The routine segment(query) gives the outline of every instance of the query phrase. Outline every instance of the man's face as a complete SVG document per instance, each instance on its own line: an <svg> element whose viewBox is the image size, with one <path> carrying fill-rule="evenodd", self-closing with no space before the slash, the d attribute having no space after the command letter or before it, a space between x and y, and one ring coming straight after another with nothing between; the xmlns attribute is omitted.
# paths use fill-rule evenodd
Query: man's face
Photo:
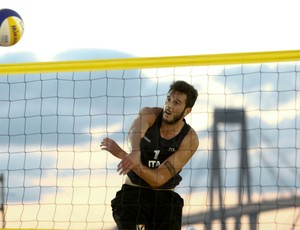
<svg viewBox="0 0 300 230"><path fill-rule="evenodd" d="M186 95L180 92L174 91L176 92L172 91L168 93L168 94L165 102L163 116L163 121L168 124L173 124L181 120L188 114L185 107L186 105Z"/></svg>

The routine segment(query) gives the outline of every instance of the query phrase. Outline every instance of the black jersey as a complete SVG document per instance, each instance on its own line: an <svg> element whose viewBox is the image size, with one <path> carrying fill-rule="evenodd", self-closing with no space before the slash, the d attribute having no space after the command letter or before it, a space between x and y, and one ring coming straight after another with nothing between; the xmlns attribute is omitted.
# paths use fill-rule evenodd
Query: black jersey
<svg viewBox="0 0 300 230"><path fill-rule="evenodd" d="M184 119L184 125L178 135L173 138L168 140L161 137L160 134L160 128L162 121L162 117L163 113L161 112L157 118L154 124L146 131L145 136L141 140L140 144L141 154L141 163L145 166L152 168L156 168L165 161L168 157L176 152L180 145L183 139L186 135L190 129L190 127ZM162 189L168 189L175 188L179 184L182 179L178 172L175 176L170 179L170 180L160 187ZM136 174L131 170L127 175L128 175L132 183L146 187L150 187L150 185L142 179Z"/></svg>

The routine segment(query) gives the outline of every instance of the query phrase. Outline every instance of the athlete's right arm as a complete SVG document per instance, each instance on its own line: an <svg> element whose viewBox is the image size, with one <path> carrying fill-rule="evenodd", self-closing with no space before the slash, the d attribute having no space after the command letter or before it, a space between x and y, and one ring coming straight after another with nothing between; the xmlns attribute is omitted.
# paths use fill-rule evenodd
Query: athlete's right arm
<svg viewBox="0 0 300 230"><path fill-rule="evenodd" d="M143 138L148 128L152 126L161 110L163 109L159 108L156 108L144 107L144 108L140 110L139 114L135 120L133 122L129 130L128 139L129 146L131 150L129 154L123 157L121 161L118 166L118 170L120 174L126 174L132 169L139 166L140 162L140 154L141 156L140 148L140 144L141 138Z"/></svg>

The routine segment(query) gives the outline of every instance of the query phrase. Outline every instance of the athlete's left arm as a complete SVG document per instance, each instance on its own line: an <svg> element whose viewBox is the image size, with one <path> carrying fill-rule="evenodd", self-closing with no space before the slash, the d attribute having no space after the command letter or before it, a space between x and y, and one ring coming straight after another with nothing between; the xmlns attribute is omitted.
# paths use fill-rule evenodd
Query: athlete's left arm
<svg viewBox="0 0 300 230"><path fill-rule="evenodd" d="M192 157L196 151L198 147L199 143L198 137L195 131L191 128L188 133L182 141L177 151L165 160L159 167L155 169L149 168L140 164L140 167L132 169L137 174L148 183L151 187L156 188L161 186L164 184L179 172Z"/></svg>

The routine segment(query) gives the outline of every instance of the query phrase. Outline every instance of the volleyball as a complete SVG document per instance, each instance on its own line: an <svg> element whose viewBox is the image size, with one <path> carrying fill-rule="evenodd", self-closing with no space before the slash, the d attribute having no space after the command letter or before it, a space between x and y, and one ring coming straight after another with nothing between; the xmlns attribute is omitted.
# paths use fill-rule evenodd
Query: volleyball
<svg viewBox="0 0 300 230"><path fill-rule="evenodd" d="M18 13L13 10L9 9L1 9L0 12L0 46L12 46L16 44L21 38L23 34L24 29L24 25L23 21L21 17Z"/></svg>

